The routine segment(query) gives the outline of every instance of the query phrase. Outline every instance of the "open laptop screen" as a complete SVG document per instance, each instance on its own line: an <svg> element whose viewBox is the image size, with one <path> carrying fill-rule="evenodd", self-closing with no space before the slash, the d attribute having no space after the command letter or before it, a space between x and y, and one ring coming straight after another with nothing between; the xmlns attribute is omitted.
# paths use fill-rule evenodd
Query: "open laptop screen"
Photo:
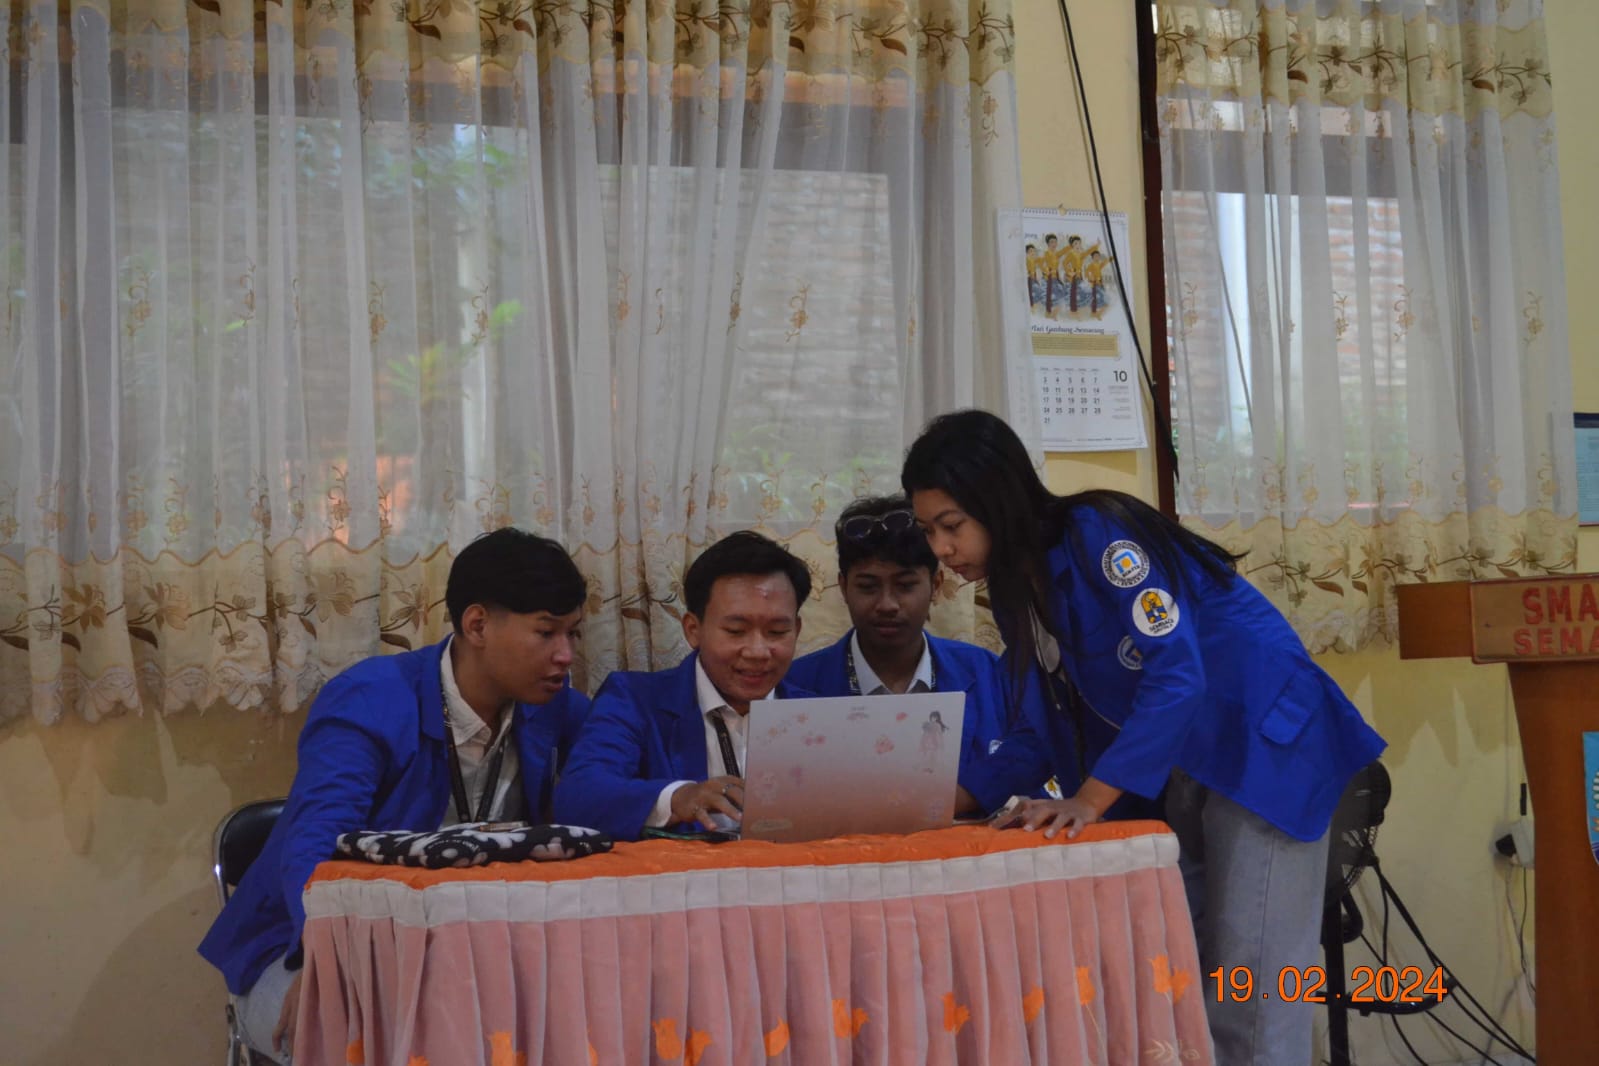
<svg viewBox="0 0 1599 1066"><path fill-rule="evenodd" d="M742 838L786 842L806 841L857 833L908 833L951 824L964 722L965 694L954 692L755 701L750 710Z"/></svg>

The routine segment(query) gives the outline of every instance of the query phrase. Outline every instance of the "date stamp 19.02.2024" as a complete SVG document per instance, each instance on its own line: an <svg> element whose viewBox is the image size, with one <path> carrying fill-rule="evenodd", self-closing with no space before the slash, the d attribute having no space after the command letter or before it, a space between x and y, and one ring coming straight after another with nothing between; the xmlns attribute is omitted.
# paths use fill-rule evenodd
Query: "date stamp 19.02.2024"
<svg viewBox="0 0 1599 1066"><path fill-rule="evenodd" d="M1423 1003L1429 1000L1441 1001L1448 991L1443 970L1436 967L1429 973L1414 965L1401 968L1358 966L1352 969L1346 992L1328 992L1326 972L1320 965L1304 967L1283 967L1276 975L1262 974L1263 979L1275 976L1275 980L1257 980L1253 968L1244 966L1218 967L1207 975L1214 982L1217 1002L1278 998L1288 1002L1327 1003L1329 997L1351 1003Z"/></svg>

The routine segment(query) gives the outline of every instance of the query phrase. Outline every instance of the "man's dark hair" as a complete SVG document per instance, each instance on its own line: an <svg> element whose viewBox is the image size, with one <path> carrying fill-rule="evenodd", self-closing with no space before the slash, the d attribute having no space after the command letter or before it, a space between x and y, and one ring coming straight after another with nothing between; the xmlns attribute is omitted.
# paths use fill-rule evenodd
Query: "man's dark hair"
<svg viewBox="0 0 1599 1066"><path fill-rule="evenodd" d="M850 568L859 563L874 560L888 562L904 568L926 568L932 576L938 571L939 564L922 530L912 520L897 530L880 525L873 527L865 538L847 535L846 528L856 518L881 519L885 516L910 512L910 504L903 495L858 498L845 508L835 525L839 572L842 578L847 578Z"/></svg>
<svg viewBox="0 0 1599 1066"><path fill-rule="evenodd" d="M806 565L780 545L761 534L751 531L740 531L726 536L703 551L688 568L683 581L685 605L688 612L703 620L715 581L728 576L784 574L795 590L796 608L803 605L811 591L811 578Z"/></svg>
<svg viewBox="0 0 1599 1066"><path fill-rule="evenodd" d="M587 584L569 554L558 542L517 528L502 528L476 538L457 555L450 569L445 596L447 608L455 631L459 632L464 611L475 603L524 615L541 611L564 616L582 605L587 597Z"/></svg>

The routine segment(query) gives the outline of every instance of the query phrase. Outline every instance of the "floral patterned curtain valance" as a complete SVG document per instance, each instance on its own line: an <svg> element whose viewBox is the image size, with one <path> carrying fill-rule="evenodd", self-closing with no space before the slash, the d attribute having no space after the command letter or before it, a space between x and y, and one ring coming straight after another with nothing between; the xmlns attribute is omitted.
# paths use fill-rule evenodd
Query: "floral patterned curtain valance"
<svg viewBox="0 0 1599 1066"><path fill-rule="evenodd" d="M807 610L807 648L847 625L834 584L832 519L855 494L893 489L908 436L938 410L979 403L1030 426L1026 368L1009 364L994 305L996 208L1019 205L1010 11L992 0L808 3L368 0L95 0L0 4L10 75L0 85L1 292L0 357L0 719L210 706L294 710L352 660L441 638L444 585L453 551L482 531L513 523L562 539L591 580L580 683L591 687L612 668L670 665L682 654L680 574L701 546L733 529L757 527L787 542L812 565L820 595ZM938 605L941 631L992 640L966 592Z"/></svg>
<svg viewBox="0 0 1599 1066"><path fill-rule="evenodd" d="M1394 586L1404 582L1545 574L1572 569L1576 558L1574 451L1554 114L1541 4L1527 0L1420 0L1375 4L1346 0L1159 0L1157 50L1164 221L1181 471L1179 509L1192 526L1248 554L1241 568L1274 597L1313 650L1353 650L1394 635Z"/></svg>

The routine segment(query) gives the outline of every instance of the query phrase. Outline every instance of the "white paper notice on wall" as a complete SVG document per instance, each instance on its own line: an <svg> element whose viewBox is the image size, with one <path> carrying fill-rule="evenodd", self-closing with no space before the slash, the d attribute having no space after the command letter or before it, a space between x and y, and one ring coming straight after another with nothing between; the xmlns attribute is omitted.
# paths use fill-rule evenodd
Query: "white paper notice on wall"
<svg viewBox="0 0 1599 1066"><path fill-rule="evenodd" d="M1126 213L1111 213L1109 233L1099 211L1032 209L1000 212L997 230L1001 263L1006 265L1001 299L1007 336L1028 338L1041 419L1041 443L1047 451L1102 451L1139 449L1147 445L1141 385L1128 310L1133 302L1130 290L1124 306L1113 256L1121 256L1121 277L1134 277Z"/></svg>

